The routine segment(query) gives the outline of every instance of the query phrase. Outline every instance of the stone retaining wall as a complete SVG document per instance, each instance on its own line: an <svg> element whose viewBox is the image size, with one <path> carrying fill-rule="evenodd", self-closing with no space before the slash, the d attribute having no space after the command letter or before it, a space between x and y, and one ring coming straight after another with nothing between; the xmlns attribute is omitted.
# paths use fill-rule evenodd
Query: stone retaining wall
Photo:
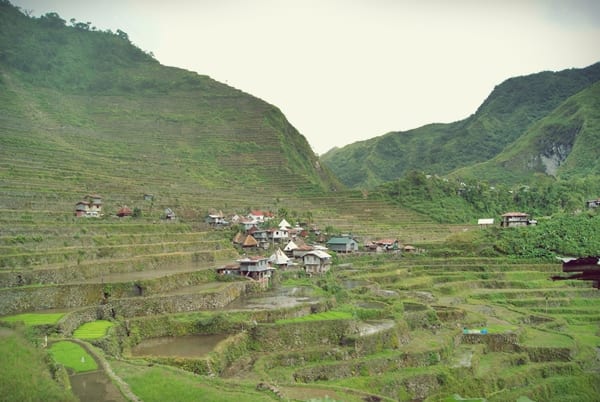
<svg viewBox="0 0 600 402"><path fill-rule="evenodd" d="M214 271L209 270L179 273L168 276L146 280L115 283L91 283L20 287L3 289L0 293L0 315L8 315L31 311L36 311L48 309L67 309L85 306L96 306L109 300L114 304L123 304L117 300L126 299L128 303L139 304L139 302L132 302L134 296L158 294L188 286L192 286L204 283L214 278ZM197 301L189 301L190 305L203 305ZM157 311L169 312L168 308L163 307ZM183 309L176 309L171 312L190 311ZM191 300L198 299L197 295L190 295ZM221 306L221 301L211 303ZM173 296L166 296L162 299L169 299ZM175 302L173 304L177 306L183 304ZM142 296L137 299L144 299Z"/></svg>
<svg viewBox="0 0 600 402"><path fill-rule="evenodd" d="M297 371L293 374L295 381L307 383L324 380L334 380L357 376L376 376L406 368L413 367L425 367L437 364L441 361L441 351L431 351L412 353L402 352L392 356L387 356L383 358L373 358L363 361L351 360L318 365L307 367Z"/></svg>
<svg viewBox="0 0 600 402"><path fill-rule="evenodd" d="M100 319L110 319L110 306L104 305L99 306L92 306L88 307L68 313L57 322L58 331L64 335L69 336L80 326L85 323L94 321Z"/></svg>
<svg viewBox="0 0 600 402"><path fill-rule="evenodd" d="M7 315L47 309L69 309L83 306L96 305L102 300L103 288L102 284L79 284L77 285L47 286L41 287L11 288L2 290L0 297L0 315Z"/></svg>
<svg viewBox="0 0 600 402"><path fill-rule="evenodd" d="M518 335L515 333L504 333L502 334L461 334L458 339L458 343L473 344L485 344L488 351L493 352L517 352L521 349L518 344Z"/></svg>
<svg viewBox="0 0 600 402"><path fill-rule="evenodd" d="M314 321L286 324L282 325L266 324L258 326L252 329L251 336L257 342L258 347L266 350L289 349L300 348L321 345L340 345L345 335L357 332L354 320L324 320L322 321Z"/></svg>
<svg viewBox="0 0 600 402"><path fill-rule="evenodd" d="M574 351L568 348L552 347L522 347L522 349L529 357L530 361L535 362L557 362L555 361L567 362L572 360L572 354Z"/></svg>
<svg viewBox="0 0 600 402"><path fill-rule="evenodd" d="M343 341L344 345L353 347L355 352L359 356L364 356L380 352L387 349L397 349L401 343L402 338L397 327L395 326L392 328L381 330L369 335L358 336L354 335L345 337Z"/></svg>
<svg viewBox="0 0 600 402"><path fill-rule="evenodd" d="M238 358L247 352L249 339L247 333L242 332L226 339L219 343L214 350L205 357L197 358L169 357L162 357L148 356L144 357L145 360L158 363L172 366L201 375L220 375L225 368Z"/></svg>
<svg viewBox="0 0 600 402"><path fill-rule="evenodd" d="M514 333L506 333L504 334L462 334L458 336L455 344L465 343L466 344L484 344L488 352L518 352L526 354L530 362L567 362L572 360L574 350L570 348L558 347L529 347L518 344L518 334Z"/></svg>
<svg viewBox="0 0 600 402"><path fill-rule="evenodd" d="M116 316L131 317L177 313L190 312L201 310L214 310L225 306L245 293L246 282L232 282L222 288L209 293L195 293L176 295L145 297L140 297L116 299L110 301L110 304Z"/></svg>
<svg viewBox="0 0 600 402"><path fill-rule="evenodd" d="M96 278L103 274L108 275L115 273L134 272L142 270L147 271L163 269L184 264L208 264L218 259L235 258L234 250L219 250L217 251L209 251L180 255L170 255L162 257L152 257L119 261L111 261L110 264L101 260L96 263L87 263L50 269L16 269L8 271L0 271L0 288L36 285L41 284L49 285L77 281L85 281Z"/></svg>

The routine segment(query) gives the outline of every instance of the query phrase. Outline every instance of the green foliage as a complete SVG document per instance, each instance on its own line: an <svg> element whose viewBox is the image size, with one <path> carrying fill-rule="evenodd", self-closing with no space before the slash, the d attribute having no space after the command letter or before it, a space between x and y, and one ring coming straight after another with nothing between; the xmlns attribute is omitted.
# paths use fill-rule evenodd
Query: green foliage
<svg viewBox="0 0 600 402"><path fill-rule="evenodd" d="M402 179L379 186L377 190L371 193L369 197L386 199L429 216L439 222L467 223L475 223L477 219L485 217L498 219L504 212L517 211L528 213L534 218L566 212L570 213L586 208L585 201L597 198L600 193L600 179L597 175L586 178L567 180L541 180L534 184L526 186L491 185L485 181L452 179L426 175L420 172L411 171Z"/></svg>
<svg viewBox="0 0 600 402"><path fill-rule="evenodd" d="M12 68L19 72L19 76L32 84L44 86L52 86L74 92L81 91L105 92L124 89L132 84L120 71L125 67L130 67L140 63L158 64L150 56L133 45L121 35L108 31L100 32L82 28L86 25L76 24L72 27L67 27L64 20L57 13L48 13L37 19L26 17L10 5L1 5L0 10L0 21L5 28L0 36L0 44L3 51L1 60L3 64Z"/></svg>
<svg viewBox="0 0 600 402"><path fill-rule="evenodd" d="M528 258L552 258L556 256L584 256L600 254L600 215L594 214L581 214L577 215L558 215L550 219L541 220L536 226L523 228L499 229L483 231L480 244L492 244L498 253Z"/></svg>

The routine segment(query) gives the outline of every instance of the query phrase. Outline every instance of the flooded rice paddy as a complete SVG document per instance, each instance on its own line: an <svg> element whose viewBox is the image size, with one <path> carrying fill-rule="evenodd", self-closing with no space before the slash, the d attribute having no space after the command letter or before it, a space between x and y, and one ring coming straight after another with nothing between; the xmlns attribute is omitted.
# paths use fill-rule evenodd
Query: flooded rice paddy
<svg viewBox="0 0 600 402"><path fill-rule="evenodd" d="M216 347L218 343L226 339L230 335L224 334L219 334L215 335L193 335L170 337L162 337L145 339L139 344L132 348L131 352L133 356L149 356L172 357L199 358L205 357Z"/></svg>
<svg viewBox="0 0 600 402"><path fill-rule="evenodd" d="M240 297L225 307L226 310L257 310L255 309L269 310L293 307L303 304L311 304L316 303L320 300L312 295L312 289L308 287L303 287L283 287L270 290L259 295L251 295Z"/></svg>

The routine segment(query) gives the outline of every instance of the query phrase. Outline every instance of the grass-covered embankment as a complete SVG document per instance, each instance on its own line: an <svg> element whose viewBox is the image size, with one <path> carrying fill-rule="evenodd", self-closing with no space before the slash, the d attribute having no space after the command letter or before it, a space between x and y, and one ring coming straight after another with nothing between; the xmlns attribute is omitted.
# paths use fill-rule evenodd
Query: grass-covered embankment
<svg viewBox="0 0 600 402"><path fill-rule="evenodd" d="M78 400L66 388L52 378L52 371L53 363L46 351L27 341L25 334L18 330L9 329L0 327L0 355L2 359L0 366L0 398L4 401L22 402L27 401L48 401L65 402Z"/></svg>

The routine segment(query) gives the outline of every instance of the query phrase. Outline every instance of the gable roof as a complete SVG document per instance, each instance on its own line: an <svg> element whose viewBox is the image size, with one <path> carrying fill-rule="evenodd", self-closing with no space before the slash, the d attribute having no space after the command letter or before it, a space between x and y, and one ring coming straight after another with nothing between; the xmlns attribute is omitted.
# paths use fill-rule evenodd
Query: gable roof
<svg viewBox="0 0 600 402"><path fill-rule="evenodd" d="M265 260L267 260L267 258L262 256L245 256L241 258L237 260L235 260L239 263L252 263L259 262Z"/></svg>
<svg viewBox="0 0 600 402"><path fill-rule="evenodd" d="M279 248L278 248L275 253L270 256L269 261L275 264L279 265L288 264L290 260L290 258Z"/></svg>
<svg viewBox="0 0 600 402"><path fill-rule="evenodd" d="M257 247L258 245L258 241L251 235L249 235L243 240L242 247Z"/></svg>
<svg viewBox="0 0 600 402"><path fill-rule="evenodd" d="M392 245L398 242L398 240L396 239L381 239L373 242L374 243L380 245Z"/></svg>
<svg viewBox="0 0 600 402"><path fill-rule="evenodd" d="M528 214L520 212L509 212L504 214L503 213L502 217L525 217L529 216Z"/></svg>
<svg viewBox="0 0 600 402"><path fill-rule="evenodd" d="M285 251L292 251L298 248L298 247L294 241L289 241L285 247L284 248Z"/></svg>
<svg viewBox="0 0 600 402"><path fill-rule="evenodd" d="M269 217L269 218L273 217L273 213L269 211L253 210L252 209L248 215L256 217Z"/></svg>
<svg viewBox="0 0 600 402"><path fill-rule="evenodd" d="M218 211L214 209L210 209L207 215L211 217L218 217L223 218L224 216L223 212L220 210Z"/></svg>
<svg viewBox="0 0 600 402"><path fill-rule="evenodd" d="M300 246L298 246L296 250L303 251L310 251L314 250L314 247L309 245L304 244Z"/></svg>
<svg viewBox="0 0 600 402"><path fill-rule="evenodd" d="M233 241L233 243L240 244L242 243L244 239L244 235L240 232L239 232L234 236Z"/></svg>
<svg viewBox="0 0 600 402"><path fill-rule="evenodd" d="M314 255L321 259L327 259L331 258L331 255L323 251L319 250L314 250L305 254L304 256L310 255Z"/></svg>
<svg viewBox="0 0 600 402"><path fill-rule="evenodd" d="M127 216L132 215L132 211L129 207L125 206L124 206L118 210L117 215L120 216Z"/></svg>

